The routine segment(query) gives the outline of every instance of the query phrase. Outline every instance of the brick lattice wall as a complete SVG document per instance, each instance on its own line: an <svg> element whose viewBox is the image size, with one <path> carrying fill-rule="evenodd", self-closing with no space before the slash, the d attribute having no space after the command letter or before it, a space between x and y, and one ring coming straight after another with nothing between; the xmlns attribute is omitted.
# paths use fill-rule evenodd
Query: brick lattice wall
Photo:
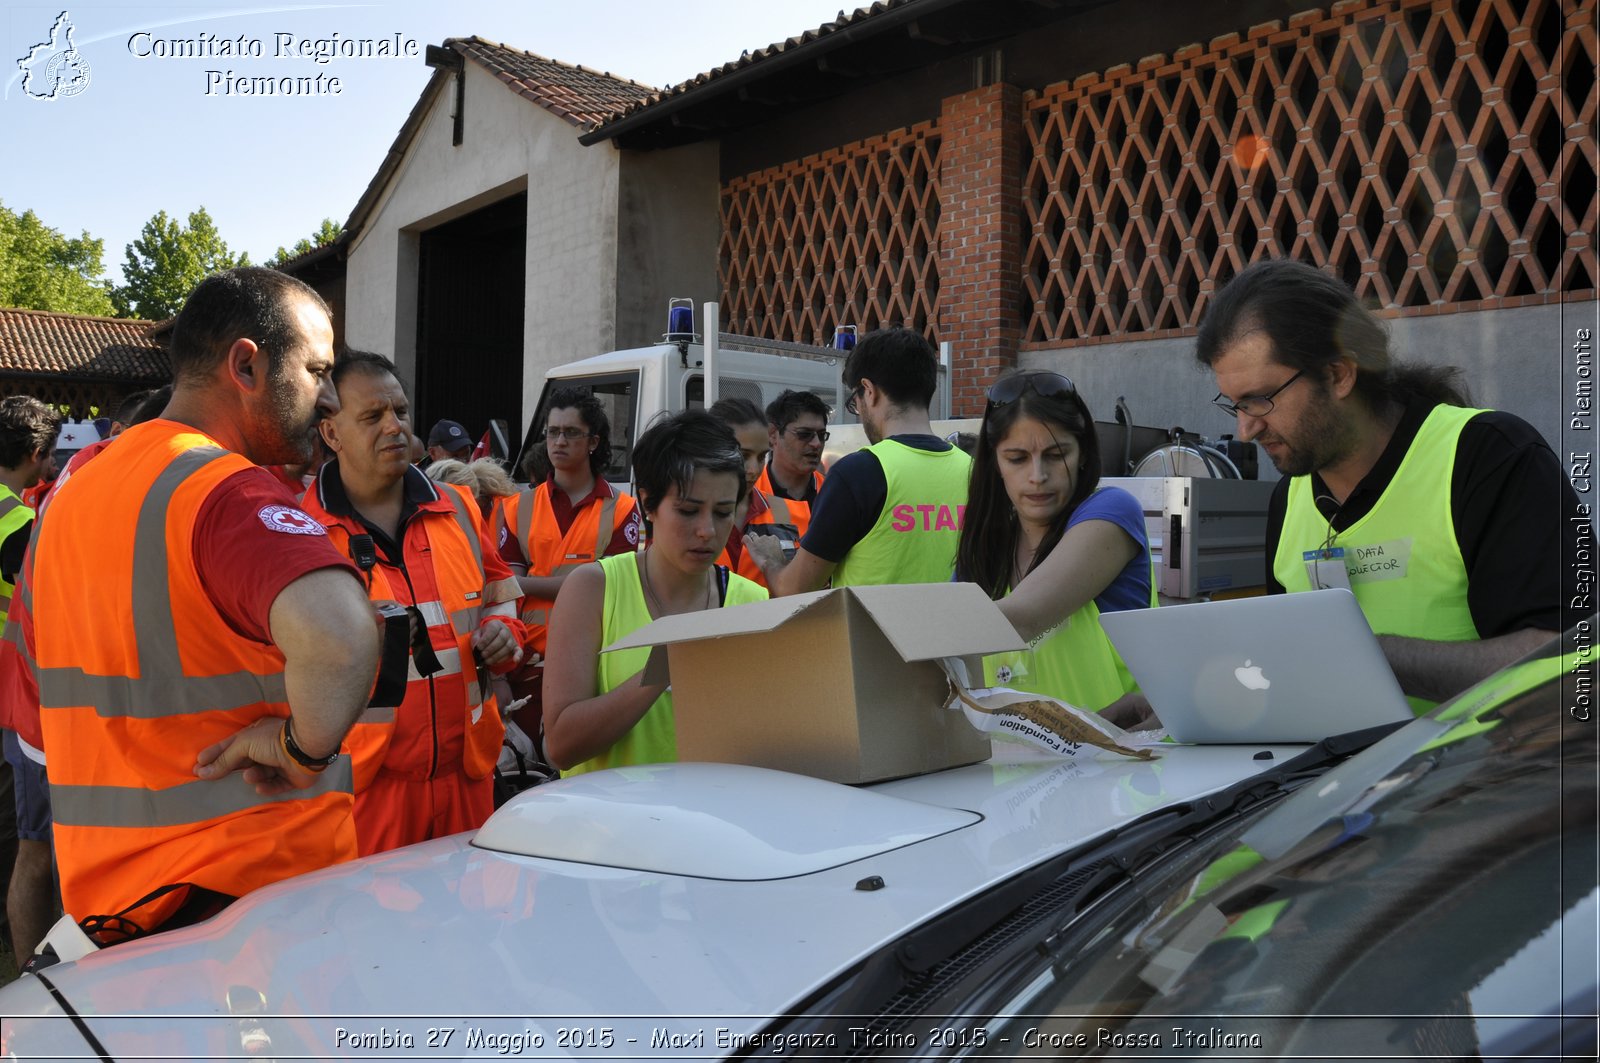
<svg viewBox="0 0 1600 1063"><path fill-rule="evenodd" d="M905 324L934 339L941 292L937 257L940 226L940 136L932 123L922 123L731 180L721 190L722 230L719 270L725 328L739 334L809 343L828 343L837 324L856 324L862 332L890 324Z"/></svg>
<svg viewBox="0 0 1600 1063"><path fill-rule="evenodd" d="M1034 347L1143 335L1179 335L1195 329L1209 294L1247 263L1266 256L1291 256L1332 268L1372 304L1389 313L1432 313L1594 296L1596 286L1596 0L1348 0L1333 7L1262 26L1047 89L1024 104L1030 157L1022 197L1029 230L1021 277L1023 341Z"/></svg>

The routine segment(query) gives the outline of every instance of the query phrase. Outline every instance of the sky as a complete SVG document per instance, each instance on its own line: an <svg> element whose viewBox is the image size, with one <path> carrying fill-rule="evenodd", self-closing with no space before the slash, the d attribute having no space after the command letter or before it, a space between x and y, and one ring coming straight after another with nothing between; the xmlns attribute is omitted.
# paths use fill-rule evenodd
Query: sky
<svg viewBox="0 0 1600 1063"><path fill-rule="evenodd" d="M46 224L72 237L86 232L105 241L106 272L118 281L126 247L158 210L183 218L203 204L231 248L259 262L312 233L326 216L343 224L374 174L431 74L422 57L427 45L474 35L655 86L675 84L771 43L815 28L856 5L835 0L389 0L368 3L279 5L249 2L41 4L7 1L0 28L0 203L15 212L33 209ZM89 79L80 92L42 100L29 94L48 84L43 77L26 83L18 61L31 56L36 70L65 48L43 49L64 10ZM341 92L299 97L258 97L228 93L230 72L236 77L338 77ZM415 58L334 58L325 64L292 52L334 38L415 41ZM215 53L201 58L167 54L172 40L205 43ZM214 54L240 38L260 45L261 56Z"/></svg>

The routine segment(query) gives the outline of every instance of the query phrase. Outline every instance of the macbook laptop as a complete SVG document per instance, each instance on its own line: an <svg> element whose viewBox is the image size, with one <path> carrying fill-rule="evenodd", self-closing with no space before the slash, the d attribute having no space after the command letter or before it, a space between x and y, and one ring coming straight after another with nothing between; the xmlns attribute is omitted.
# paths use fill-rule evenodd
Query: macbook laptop
<svg viewBox="0 0 1600 1063"><path fill-rule="evenodd" d="M1170 736L1178 742L1216 744L1313 743L1335 734L1414 718L1412 712L1353 594L1344 588L1104 613L1099 619Z"/></svg>

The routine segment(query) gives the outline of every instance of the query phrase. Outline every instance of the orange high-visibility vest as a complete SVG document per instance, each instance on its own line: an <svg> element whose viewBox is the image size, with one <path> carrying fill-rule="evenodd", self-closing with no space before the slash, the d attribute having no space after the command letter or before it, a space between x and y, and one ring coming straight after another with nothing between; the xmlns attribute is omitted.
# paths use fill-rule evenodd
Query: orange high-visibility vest
<svg viewBox="0 0 1600 1063"><path fill-rule="evenodd" d="M212 603L200 581L191 545L198 514L215 487L252 464L193 429L161 419L131 428L119 437L116 460L91 462L52 501L35 543L31 612L45 746L48 751L55 844L64 908L76 917L116 913L165 885L187 883L232 896L356 856L349 759L342 756L307 789L264 798L237 772L215 782L194 776L196 754L264 716L287 717L283 656L276 646L239 636ZM139 913L141 926L159 925L183 898L181 889Z"/></svg>
<svg viewBox="0 0 1600 1063"><path fill-rule="evenodd" d="M764 466L754 488L762 493L770 508L768 515L758 519L753 519L751 523L791 524L796 528L795 543L802 539L810 523L810 503L785 498L777 494L770 476L770 465ZM812 477L814 486L813 497L825 478L821 472L813 472Z"/></svg>
<svg viewBox="0 0 1600 1063"><path fill-rule="evenodd" d="M462 771L471 779L484 779L493 772L505 732L496 700L477 670L471 642L489 606L519 598L520 587L511 578L491 584L484 570L477 503L463 486L430 482L440 497L421 504L403 531L404 571L382 557L365 577L371 601L389 600L416 607L426 622L429 642L442 669L424 677L412 659L404 699L399 706L367 707L348 736L356 793L366 790L380 770L414 780ZM324 525L337 549L348 556L350 537L366 531L355 517L330 514L324 504L321 473L304 498L305 511Z"/></svg>
<svg viewBox="0 0 1600 1063"><path fill-rule="evenodd" d="M12 729L33 748L43 750L43 739L40 721L37 677L30 636L24 633L24 614L31 612L32 598L28 586L31 579L34 546L38 535L37 518L42 516L55 490L66 483L75 472L114 441L114 437L93 444L78 451L70 460L39 503L36 521L15 587L5 613L4 635L0 640L0 727Z"/></svg>
<svg viewBox="0 0 1600 1063"><path fill-rule="evenodd" d="M730 534L730 540L739 539L750 529L758 525L792 525L788 508L790 501L776 496L769 497L752 488L750 509L757 511L747 516L745 525L741 528L736 527ZM755 561L749 550L743 547L742 541L737 563L732 558L729 546L724 547L716 563L770 590L765 573ZM790 557L798 541L798 535L785 534L777 538Z"/></svg>
<svg viewBox="0 0 1600 1063"><path fill-rule="evenodd" d="M528 565L527 575L544 577L565 573L603 557L617 529L625 523L637 506L634 497L617 491L607 498L579 509L564 536L552 509L549 482L508 497L494 517L498 522L491 540L498 543L501 527L513 529ZM521 618L529 631L531 649L542 655L546 649L548 616L554 601L528 596L523 601Z"/></svg>

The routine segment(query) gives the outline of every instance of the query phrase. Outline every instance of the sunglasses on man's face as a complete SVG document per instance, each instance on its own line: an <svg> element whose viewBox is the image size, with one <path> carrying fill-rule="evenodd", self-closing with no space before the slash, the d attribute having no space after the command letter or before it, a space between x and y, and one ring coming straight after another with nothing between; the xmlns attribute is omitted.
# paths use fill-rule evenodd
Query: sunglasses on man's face
<svg viewBox="0 0 1600 1063"><path fill-rule="evenodd" d="M1000 407L1016 401L1029 391L1046 398L1064 395L1077 397L1076 387L1068 377L1052 371L1030 371L1007 376L992 384L986 394L988 404L992 407Z"/></svg>
<svg viewBox="0 0 1600 1063"><path fill-rule="evenodd" d="M791 427L787 430L803 445L808 445L814 441L826 444L831 434L827 431L806 427Z"/></svg>

